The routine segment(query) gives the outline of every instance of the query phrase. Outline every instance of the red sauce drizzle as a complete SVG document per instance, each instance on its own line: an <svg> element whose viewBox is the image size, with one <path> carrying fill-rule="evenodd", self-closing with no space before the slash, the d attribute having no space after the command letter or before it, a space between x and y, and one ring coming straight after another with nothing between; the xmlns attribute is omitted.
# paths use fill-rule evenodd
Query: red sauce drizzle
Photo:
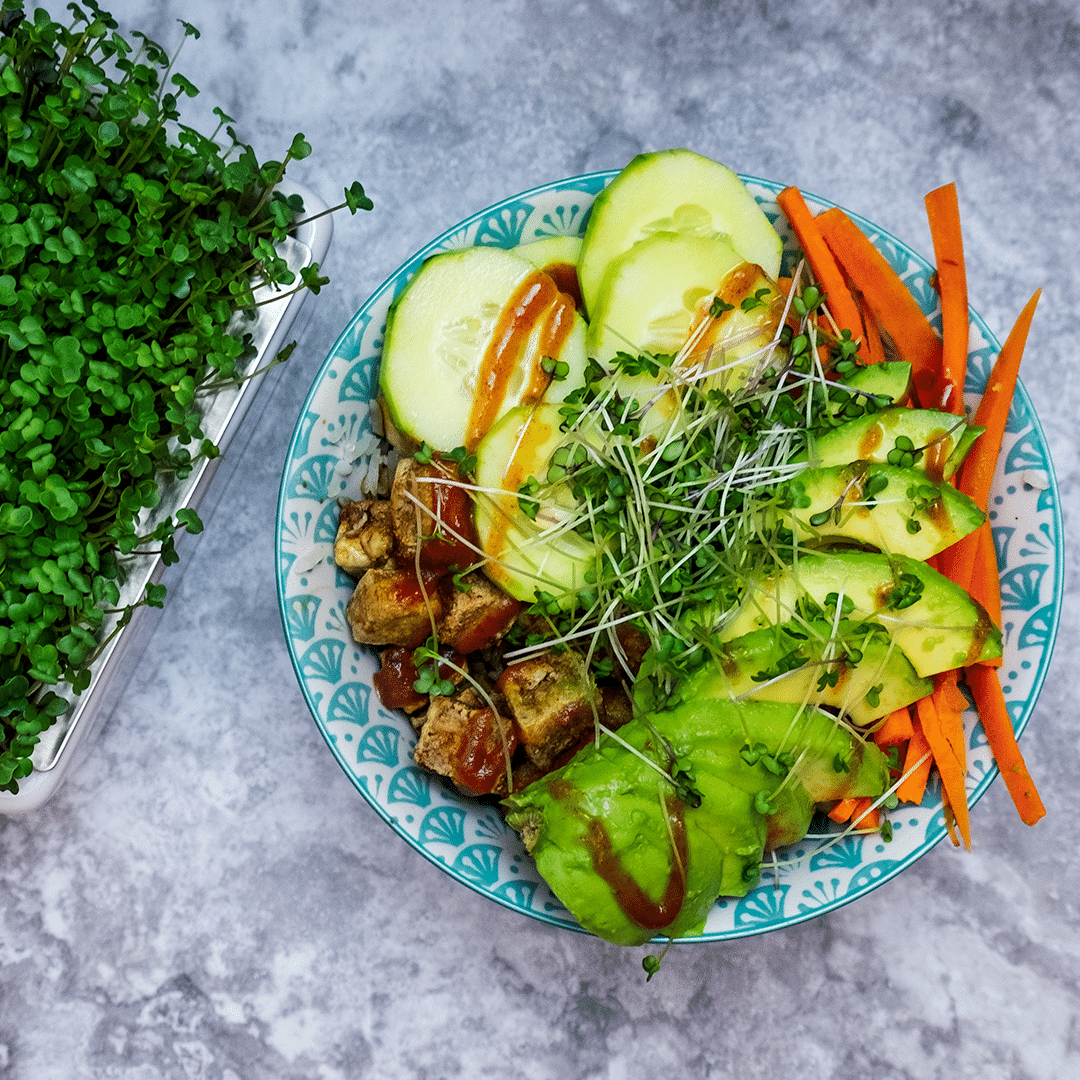
<svg viewBox="0 0 1080 1080"><path fill-rule="evenodd" d="M383 651L380 670L373 675L372 681L384 707L388 709L400 708L408 710L418 709L428 702L428 696L417 693L413 686L419 675L414 659L414 649L403 646L393 646ZM439 650L441 656L459 666L463 665L465 659L449 648ZM454 673L450 667L440 665L440 678L448 678Z"/></svg>
<svg viewBox="0 0 1080 1080"><path fill-rule="evenodd" d="M612 846L611 839L603 822L597 818L581 815L586 825L586 834L583 841L591 856L594 870L608 885L618 905L629 920L646 930L659 930L672 924L684 904L689 855L682 801L665 795L664 806L673 839L672 864L663 894L656 901L650 898L626 868ZM552 798L569 802L576 793L572 785L564 781L555 781L549 787Z"/></svg>
<svg viewBox="0 0 1080 1080"><path fill-rule="evenodd" d="M455 781L478 795L493 793L506 776L506 757L516 749L517 741L515 730L508 724L505 736L506 744L498 721L490 707L474 713L464 733L464 738L456 758L455 771Z"/></svg>
<svg viewBox="0 0 1080 1080"><path fill-rule="evenodd" d="M424 486L430 488L430 505L433 519L422 513L422 528L426 534L438 530L444 538L429 536L421 546L420 563L423 568L445 574L453 566L463 567L471 564L477 557L466 541L478 546L474 523L472 499L466 490L451 483L425 482ZM454 537L462 537L461 542Z"/></svg>
<svg viewBox="0 0 1080 1080"><path fill-rule="evenodd" d="M540 316L556 297L558 291L551 277L537 270L523 280L501 313L481 364L473 406L466 432L465 444L468 449L473 449L497 417L504 401L508 383L524 344Z"/></svg>
<svg viewBox="0 0 1080 1080"><path fill-rule="evenodd" d="M422 585L411 568L402 568L396 572L388 588L391 600L403 606L409 606L423 603L425 595L430 596L436 591L439 575L433 572L422 571Z"/></svg>
<svg viewBox="0 0 1080 1080"><path fill-rule="evenodd" d="M504 595L497 604L472 623L464 633L457 637L454 643L457 650L465 654L475 652L498 640L514 621L521 609L521 603L508 596Z"/></svg>

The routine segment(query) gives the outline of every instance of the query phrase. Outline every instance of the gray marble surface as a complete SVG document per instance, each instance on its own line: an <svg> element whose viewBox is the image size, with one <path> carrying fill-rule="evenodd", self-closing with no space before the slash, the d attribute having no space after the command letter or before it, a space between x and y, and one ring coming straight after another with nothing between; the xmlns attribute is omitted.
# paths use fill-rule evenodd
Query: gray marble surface
<svg viewBox="0 0 1080 1080"><path fill-rule="evenodd" d="M297 131L315 148L290 174L330 200L357 177L377 204L372 214L339 219L326 268L333 281L308 307L298 350L264 387L203 508L207 527L171 575L167 608L144 624L147 651L85 762L41 812L0 821L0 1078L204 1078L211 1080L498 1077L502 1080L613 1080L632 1077L1061 1078L1080 1076L1080 860L1076 843L1078 580L1075 546L1065 552L1066 602L1053 665L1022 746L1050 812L1035 829L1020 823L1000 781L975 808L971 854L940 846L895 880L851 906L788 930L729 944L676 946L657 979L645 984L640 954L547 926L496 906L456 884L399 840L364 804L328 752L304 706L283 642L273 578L273 527L280 468L302 398L334 338L366 296L415 249L453 223L500 198L554 178L623 165L640 150L686 145L745 172L800 185L862 213L929 255L922 194L955 179L965 225L970 297L1000 336L1037 286L1044 287L1023 375L1053 452L1068 534L1079 511L1080 358L1070 323L1079 292L1080 6L1072 0L889 0L484 2L264 0L119 0L107 6L123 23L173 47L182 17L203 32L184 46L179 67L199 89L202 110L221 105L262 157L279 157Z"/></svg>

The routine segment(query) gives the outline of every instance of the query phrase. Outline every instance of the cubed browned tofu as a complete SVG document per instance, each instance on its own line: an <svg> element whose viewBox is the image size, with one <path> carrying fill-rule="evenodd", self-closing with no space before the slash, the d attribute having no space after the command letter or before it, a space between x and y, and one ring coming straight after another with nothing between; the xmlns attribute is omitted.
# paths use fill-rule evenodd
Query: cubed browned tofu
<svg viewBox="0 0 1080 1080"><path fill-rule="evenodd" d="M507 764L516 747L516 735L510 721L496 713L471 686L451 696L437 696L432 699L413 757L421 766L449 779L459 787L474 795L501 794L507 792Z"/></svg>
<svg viewBox="0 0 1080 1080"><path fill-rule="evenodd" d="M397 557L402 561L414 561L419 543L421 567L444 572L455 566L463 569L478 560L472 501L454 464L449 462L419 463L412 456L401 459L396 469L390 499Z"/></svg>
<svg viewBox="0 0 1080 1080"><path fill-rule="evenodd" d="M416 664L413 647L391 646L382 652L380 669L371 678L383 706L388 709L401 709L411 715L425 708L429 703L429 693L418 691L415 686L421 676ZM467 658L444 646L439 649L440 656L449 662L439 664L438 674L439 680L447 680L457 686L462 682L467 671Z"/></svg>
<svg viewBox="0 0 1080 1080"><path fill-rule="evenodd" d="M418 580L412 569L385 566L368 569L357 583L346 609L346 615L354 638L358 643L372 645L400 645L414 648L423 643L432 633L432 622L442 616L442 602L438 590L436 574L425 574Z"/></svg>
<svg viewBox="0 0 1080 1080"><path fill-rule="evenodd" d="M541 770L548 770L560 754L593 728L600 706L599 696L592 702L592 692L584 678L579 659L569 653L551 653L522 660L507 667L496 682L496 690L504 696L521 744L529 757Z"/></svg>
<svg viewBox="0 0 1080 1080"><path fill-rule="evenodd" d="M462 588L454 587L445 591L444 611L438 626L438 639L464 655L497 643L501 640L513 624L522 606L520 602L512 598L480 572L472 572L461 579Z"/></svg>
<svg viewBox="0 0 1080 1080"><path fill-rule="evenodd" d="M334 557L338 567L356 578L367 569L384 563L392 553L394 542L393 520L389 500L362 500L343 504L339 513L339 522L334 545Z"/></svg>
<svg viewBox="0 0 1080 1080"><path fill-rule="evenodd" d="M602 706L601 711L602 721L605 727L611 730L615 730L633 718L633 705L626 693L621 687L612 685L605 685L600 688Z"/></svg>
<svg viewBox="0 0 1080 1080"><path fill-rule="evenodd" d="M595 728L591 724L571 742L542 767L527 755L515 761L512 783L513 791L519 791L548 773L565 765L584 747L595 739ZM632 704L624 691L619 686L603 685L598 688L600 692L599 717L604 729L615 730L633 718Z"/></svg>
<svg viewBox="0 0 1080 1080"><path fill-rule="evenodd" d="M636 675L641 665L643 659L651 644L650 640L647 634L628 623L620 623L616 630L621 659L617 661L619 668L628 667L631 674Z"/></svg>

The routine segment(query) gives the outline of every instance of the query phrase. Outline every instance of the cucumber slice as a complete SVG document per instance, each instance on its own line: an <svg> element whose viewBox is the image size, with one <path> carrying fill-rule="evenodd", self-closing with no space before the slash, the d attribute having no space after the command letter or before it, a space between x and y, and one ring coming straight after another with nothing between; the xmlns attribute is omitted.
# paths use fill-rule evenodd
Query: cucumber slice
<svg viewBox="0 0 1080 1080"><path fill-rule="evenodd" d="M475 477L477 488L475 519L480 546L489 560L482 569L492 581L518 600L533 603L539 590L553 595L563 607L572 607L577 593L586 587L586 574L596 566L598 547L568 527L577 507L566 482L548 484L545 479L552 454L567 442L556 404L544 403L534 407L520 405L506 413L477 445ZM539 482L536 498L537 513L534 521L520 508L519 491L532 476Z"/></svg>
<svg viewBox="0 0 1080 1080"><path fill-rule="evenodd" d="M473 247L439 254L425 262L396 302L388 318L379 381L384 414L398 444L409 448L424 442L443 453L460 446L474 447L497 418L516 405L540 401L552 380L540 364L546 355L566 362L572 373L551 392L556 401L581 381L585 366L585 324L569 298L527 260L501 248Z"/></svg>
<svg viewBox="0 0 1080 1080"><path fill-rule="evenodd" d="M579 277L587 313L592 317L604 277L613 261L643 238L660 231L725 238L745 260L759 265L771 279L778 277L783 243L756 201L736 174L725 166L684 148L639 155L632 160L594 200L579 262Z"/></svg>
<svg viewBox="0 0 1080 1080"><path fill-rule="evenodd" d="M515 254L529 261L537 268L546 272L552 267L567 265L576 268L579 260L583 241L581 237L562 235L552 235L522 244L513 249Z"/></svg>
<svg viewBox="0 0 1080 1080"><path fill-rule="evenodd" d="M620 352L675 355L686 341L691 323L706 297L712 296L727 276L745 261L728 242L717 237L700 237L667 232L652 234L612 261L594 305L590 306L590 321L587 337L587 353L603 365Z"/></svg>
<svg viewBox="0 0 1080 1080"><path fill-rule="evenodd" d="M692 330L707 319L692 355L683 359L686 369L705 362L716 374L694 380L699 389L722 389L731 394L743 386L754 369L763 349L775 336L784 301L755 264L748 263L722 238L656 232L613 261L599 293L587 336L587 354L606 366L620 352L670 358L680 352ZM636 398L640 406L652 403L641 430L655 435L668 428L680 410L676 391L662 388L671 384L671 374L662 370L658 375L617 373L613 376L617 392L624 398ZM714 294L729 308L715 319L708 315L708 306ZM762 300L744 311L743 301L758 294Z"/></svg>

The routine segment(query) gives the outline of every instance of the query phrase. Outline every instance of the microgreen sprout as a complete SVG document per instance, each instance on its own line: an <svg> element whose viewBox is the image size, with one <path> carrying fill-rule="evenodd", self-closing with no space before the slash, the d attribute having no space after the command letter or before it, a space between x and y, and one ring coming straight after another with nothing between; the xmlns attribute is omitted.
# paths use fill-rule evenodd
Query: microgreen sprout
<svg viewBox="0 0 1080 1080"><path fill-rule="evenodd" d="M249 376L255 350L244 322L265 301L255 295L263 288L274 301L300 288L317 292L328 281L315 264L294 273L278 249L303 219L301 198L275 190L288 165L312 152L302 134L295 137L281 161L262 162L233 132L233 120L215 108L220 127L209 137L183 123L180 104L199 92L175 67L176 57L141 33L133 44L117 32L117 22L92 0L70 5L71 25L54 22L42 8L25 18L17 0L0 3L0 381L0 789L13 792L32 769L30 756L42 733L69 707L56 687L80 694L91 684L90 665L109 638L130 622L134 607L119 603L127 556L156 552L167 566L176 561L175 536L202 528L195 510L185 508L148 532L138 524L160 500L159 479L189 476L198 461L219 454L201 428L208 396ZM361 185L353 183L339 209L371 209ZM166 587L151 583L138 605L160 607ZM182 21L184 41L199 32Z"/></svg>

